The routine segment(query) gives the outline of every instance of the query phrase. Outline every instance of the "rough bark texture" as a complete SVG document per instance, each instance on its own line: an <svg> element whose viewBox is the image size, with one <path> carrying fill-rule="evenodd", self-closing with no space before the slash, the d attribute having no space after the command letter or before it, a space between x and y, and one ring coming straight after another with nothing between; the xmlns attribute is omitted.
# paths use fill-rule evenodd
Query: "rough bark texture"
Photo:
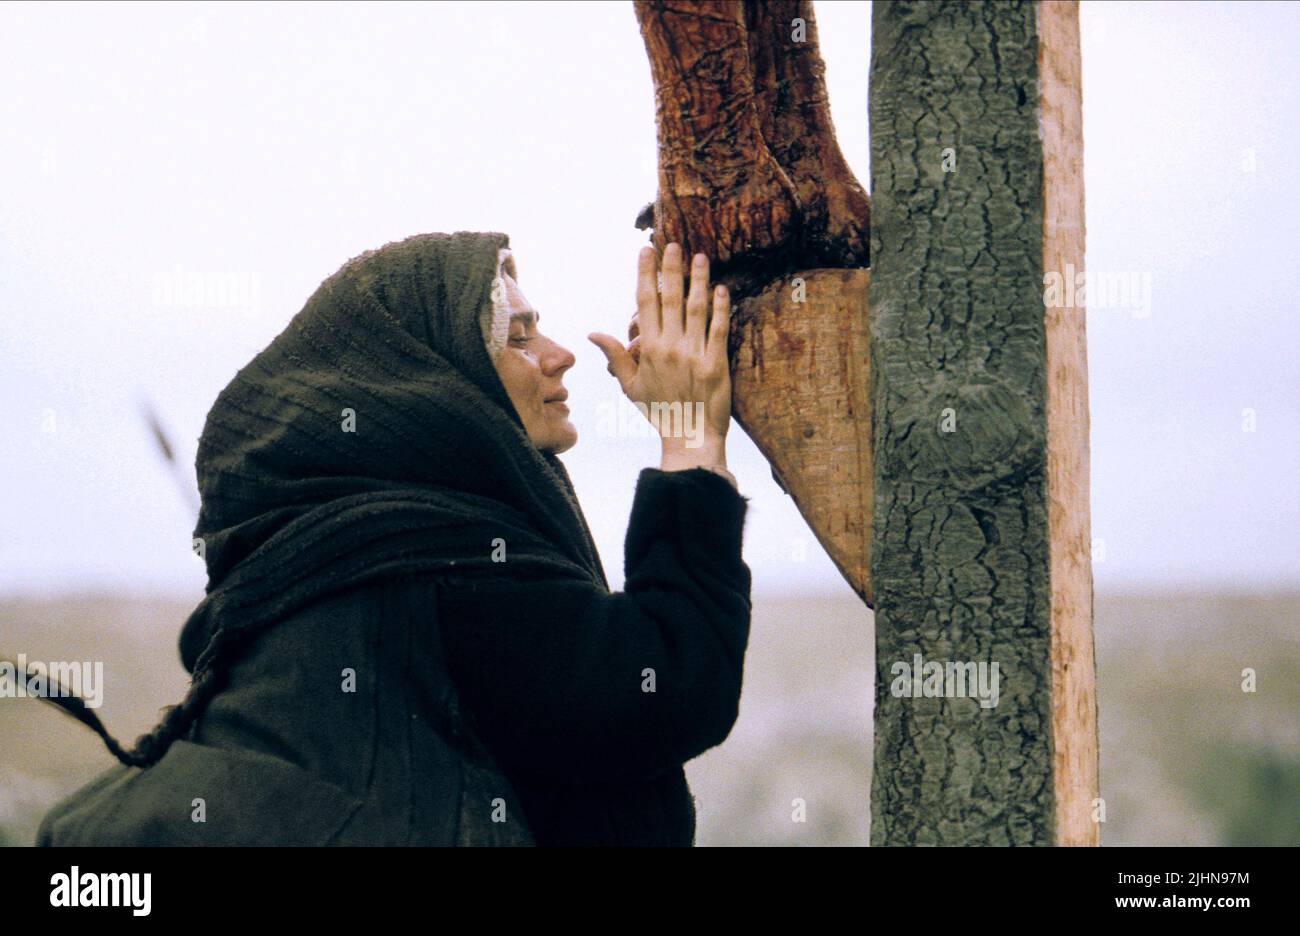
<svg viewBox="0 0 1300 936"><path fill-rule="evenodd" d="M656 93L656 114L660 147L660 190L655 213L655 243L660 252L669 241L682 244L688 256L700 250L722 265L747 252L758 256L778 249L796 238L801 223L794 187L762 139L749 63L747 29L741 3L643 2L634 5L649 56Z"/></svg>
<svg viewBox="0 0 1300 936"><path fill-rule="evenodd" d="M870 606L871 441L867 307L870 212L869 197L847 166L834 135L811 1L788 0L760 3L638 0L635 6L654 80L660 157L658 197L637 217L638 228L654 228L652 240L659 252L671 241L711 257L711 278L731 288L733 309L730 342L735 417L773 465L773 472L854 590Z"/></svg>
<svg viewBox="0 0 1300 936"><path fill-rule="evenodd" d="M638 227L654 227L653 242L660 253L669 242L680 243L688 255L702 251L714 262L714 279L728 284L737 298L758 294L774 281L809 268L867 266L869 259L869 198L844 161L834 134L811 0L779 0L766 4L688 0L637 0L634 7L648 53L655 90L659 151L659 189L652 209L638 217Z"/></svg>
<svg viewBox="0 0 1300 936"><path fill-rule="evenodd" d="M869 260L870 207L868 195L850 170L836 139L825 81L825 67L819 51L818 31L811 0L772 0L745 3L750 65L761 133L768 147L795 187L803 222L804 250L827 266L843 267L866 266Z"/></svg>
<svg viewBox="0 0 1300 936"><path fill-rule="evenodd" d="M873 567L877 653L875 766L872 786L873 844L1053 844L1056 840L1053 776L1045 331L1043 299L1043 165L1038 120L1036 4L875 3L870 98L873 188L872 363L876 425ZM999 705L984 709L975 698L914 698L893 696L893 663L911 663L918 652L926 661L999 663ZM945 147L956 160L945 173Z"/></svg>
<svg viewBox="0 0 1300 936"><path fill-rule="evenodd" d="M878 669L872 839L875 844L1096 844L1096 725L1088 513L1086 352L1082 309L1043 309L1043 270L1083 266L1082 140L1076 3L876 3L871 99L875 212L835 143L810 0L760 2L636 2L654 80L660 148L659 193L637 219L660 251L671 240L712 257L714 278L733 289L731 346L735 413L850 584L876 613ZM917 653L927 662L997 664L999 704L987 709L974 697L895 697L896 663L913 664Z"/></svg>

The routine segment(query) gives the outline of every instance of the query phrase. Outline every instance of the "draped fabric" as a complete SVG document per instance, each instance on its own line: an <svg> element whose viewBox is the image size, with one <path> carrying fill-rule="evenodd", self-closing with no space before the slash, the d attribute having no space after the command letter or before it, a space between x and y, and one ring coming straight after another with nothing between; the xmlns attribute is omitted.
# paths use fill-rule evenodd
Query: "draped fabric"
<svg viewBox="0 0 1300 936"><path fill-rule="evenodd" d="M235 375L209 412L196 457L202 507L194 535L208 572L207 595L186 621L180 640L181 660L191 674L203 669L218 629L251 633L327 594L380 578L451 569L519 581L536 576L586 578L608 591L607 580L572 484L560 459L533 447L485 348L481 322L491 309L503 233L421 234L360 255L324 281L282 333Z"/></svg>

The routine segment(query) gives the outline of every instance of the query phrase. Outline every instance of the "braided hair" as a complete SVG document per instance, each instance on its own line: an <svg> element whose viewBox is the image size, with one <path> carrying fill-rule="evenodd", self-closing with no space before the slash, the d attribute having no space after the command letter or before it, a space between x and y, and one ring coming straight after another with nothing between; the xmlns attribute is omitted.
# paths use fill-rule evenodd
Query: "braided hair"
<svg viewBox="0 0 1300 936"><path fill-rule="evenodd" d="M131 749L126 749L107 730L96 714L82 698L65 692L61 684L57 693L40 694L36 696L57 706L96 732L116 759L127 766L147 767L157 762L175 739L180 738L201 712L209 699L215 694L222 667L220 647L216 647L217 653L209 667L195 673L189 690L182 702L163 708L163 719L153 730L139 737ZM10 657L0 657L0 661L10 664L26 685L34 675L29 671L22 671ZM218 638L224 646L226 640Z"/></svg>

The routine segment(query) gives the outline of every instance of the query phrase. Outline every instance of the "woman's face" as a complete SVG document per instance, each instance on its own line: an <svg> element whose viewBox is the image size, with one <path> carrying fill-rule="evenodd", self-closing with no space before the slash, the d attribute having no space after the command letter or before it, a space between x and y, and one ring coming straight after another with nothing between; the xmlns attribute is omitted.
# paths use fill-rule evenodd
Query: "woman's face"
<svg viewBox="0 0 1300 936"><path fill-rule="evenodd" d="M508 344L496 362L498 374L523 422L530 439L539 450L562 453L576 444L578 433L569 420L569 408L563 401L569 395L561 382L564 374L575 362L574 354L538 332L538 315L524 297L514 279L503 272L507 303L511 313Z"/></svg>

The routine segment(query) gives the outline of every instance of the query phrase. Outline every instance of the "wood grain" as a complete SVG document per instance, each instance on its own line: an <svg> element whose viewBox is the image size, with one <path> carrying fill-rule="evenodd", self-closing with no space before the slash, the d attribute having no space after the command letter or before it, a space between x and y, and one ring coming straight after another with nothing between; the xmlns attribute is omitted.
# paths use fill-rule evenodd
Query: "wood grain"
<svg viewBox="0 0 1300 936"><path fill-rule="evenodd" d="M869 608L874 602L870 579L870 556L873 485L869 302L870 271L863 269L816 269L798 273L740 304L733 329L733 396L735 417L772 465L774 473L846 580Z"/></svg>
<svg viewBox="0 0 1300 936"><path fill-rule="evenodd" d="M1101 827L1092 817L1099 794L1097 709L1090 532L1090 457L1086 311L1084 306L1046 308L1049 527L1052 641L1052 701L1057 841L1059 845L1099 845ZM1082 90L1078 4L1072 0L1040 0L1038 13L1040 122L1043 151L1043 265L1045 273L1085 270L1085 209L1083 165Z"/></svg>

